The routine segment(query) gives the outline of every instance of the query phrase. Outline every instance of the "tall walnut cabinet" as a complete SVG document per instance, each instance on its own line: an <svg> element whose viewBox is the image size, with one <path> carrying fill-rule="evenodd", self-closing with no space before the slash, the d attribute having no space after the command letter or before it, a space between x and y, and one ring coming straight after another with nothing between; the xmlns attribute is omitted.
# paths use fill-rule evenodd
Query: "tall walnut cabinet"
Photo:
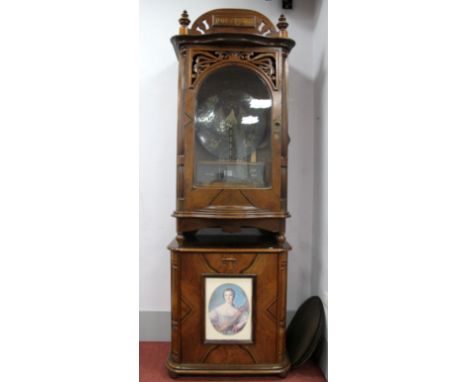
<svg viewBox="0 0 468 382"><path fill-rule="evenodd" d="M241 9L216 9L203 14L192 25L185 10L180 19L179 34L171 38L179 63L179 87L177 141L177 201L174 216L177 222L177 237L169 246L171 253L172 335L171 350L166 366L172 376L196 374L267 374L286 375L290 365L285 350L285 329L288 244L285 239L285 220L289 215L287 209L287 156L289 140L287 124L287 56L295 44L288 36L286 19L281 15L276 28L270 20L258 12Z"/></svg>

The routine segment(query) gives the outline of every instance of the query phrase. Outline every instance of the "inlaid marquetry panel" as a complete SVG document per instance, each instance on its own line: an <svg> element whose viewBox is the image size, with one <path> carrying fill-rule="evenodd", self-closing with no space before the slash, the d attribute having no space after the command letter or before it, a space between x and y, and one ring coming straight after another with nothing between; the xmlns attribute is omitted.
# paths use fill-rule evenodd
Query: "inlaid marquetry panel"
<svg viewBox="0 0 468 382"><path fill-rule="evenodd" d="M181 305L181 321L179 325L181 340L181 362L188 363L223 364L228 357L233 362L243 364L272 363L276 361L278 340L275 334L278 322L276 318L278 282L279 257L276 253L243 253L221 252L219 253L186 253L180 254L180 271L182 276L180 301ZM222 345L204 344L203 334L204 316L204 289L203 276L207 274L247 274L256 276L256 291L253 300L254 318L254 343L246 345Z"/></svg>

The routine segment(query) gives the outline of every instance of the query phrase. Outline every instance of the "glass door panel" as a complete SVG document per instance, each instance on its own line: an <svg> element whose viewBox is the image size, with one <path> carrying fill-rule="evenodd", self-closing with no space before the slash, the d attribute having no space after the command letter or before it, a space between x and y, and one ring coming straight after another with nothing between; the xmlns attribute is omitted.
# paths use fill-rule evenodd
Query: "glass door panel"
<svg viewBox="0 0 468 382"><path fill-rule="evenodd" d="M262 188L271 187L271 115L272 99L268 88L261 78L253 71L239 66L225 66L208 75L201 85L197 95L196 104L195 127L195 153L194 182L195 186Z"/></svg>

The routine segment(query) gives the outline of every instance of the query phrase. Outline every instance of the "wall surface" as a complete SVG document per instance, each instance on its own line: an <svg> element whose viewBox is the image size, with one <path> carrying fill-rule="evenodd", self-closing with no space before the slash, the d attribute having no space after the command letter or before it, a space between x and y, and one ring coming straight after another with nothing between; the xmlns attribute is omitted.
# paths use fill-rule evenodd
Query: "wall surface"
<svg viewBox="0 0 468 382"><path fill-rule="evenodd" d="M178 63L169 38L178 32L178 20L182 10L187 9L192 21L208 10L218 8L233 8L233 2L225 0L171 1L141 0L140 7L140 258L140 339L165 339L169 337L170 284L169 253L165 247L175 237L175 219L170 216L175 208L175 184L177 83ZM264 14L276 23L280 14L284 13L289 23L289 35L297 44L289 57L289 130L291 138L289 151L288 207L292 216L287 222L287 238L294 249L290 252L288 274L288 311L294 312L304 300L312 295L319 295L327 305L327 151L327 2L322 0L306 1L295 0L293 10L282 10L281 1L249 0L237 0L234 7L254 9ZM155 328L160 332L149 336L150 328Z"/></svg>

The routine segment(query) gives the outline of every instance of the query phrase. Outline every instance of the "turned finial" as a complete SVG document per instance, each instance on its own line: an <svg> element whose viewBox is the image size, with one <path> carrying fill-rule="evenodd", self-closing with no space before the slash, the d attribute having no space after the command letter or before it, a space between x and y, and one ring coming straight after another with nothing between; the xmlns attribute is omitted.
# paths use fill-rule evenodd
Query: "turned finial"
<svg viewBox="0 0 468 382"><path fill-rule="evenodd" d="M288 33L287 30L286 30L289 24L288 24L284 15L282 15L284 14L280 15L279 20L277 24L278 29L280 30L279 35L281 37L288 37Z"/></svg>
<svg viewBox="0 0 468 382"><path fill-rule="evenodd" d="M179 30L179 34L188 34L188 30L187 27L190 23L189 16L186 10L184 10L179 21L180 26Z"/></svg>

